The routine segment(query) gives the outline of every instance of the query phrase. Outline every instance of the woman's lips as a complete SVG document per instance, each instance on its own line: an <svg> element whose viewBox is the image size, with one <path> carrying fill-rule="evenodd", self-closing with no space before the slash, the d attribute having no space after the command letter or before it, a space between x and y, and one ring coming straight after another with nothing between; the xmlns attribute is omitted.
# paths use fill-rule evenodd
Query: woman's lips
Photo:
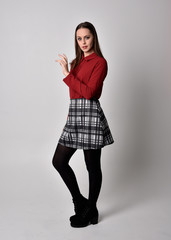
<svg viewBox="0 0 171 240"><path fill-rule="evenodd" d="M85 49L88 47L86 46L81 47L84 49Z"/></svg>

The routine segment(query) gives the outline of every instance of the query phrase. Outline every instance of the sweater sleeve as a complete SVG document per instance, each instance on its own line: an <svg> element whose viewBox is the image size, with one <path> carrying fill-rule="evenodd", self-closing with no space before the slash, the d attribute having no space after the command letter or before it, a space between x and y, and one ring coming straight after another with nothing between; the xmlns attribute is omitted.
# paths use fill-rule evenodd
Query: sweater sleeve
<svg viewBox="0 0 171 240"><path fill-rule="evenodd" d="M89 80L87 84L84 84L86 83L80 81L71 71L68 76L63 79L64 82L75 91L87 99L91 99L96 93L103 85L103 82L107 74L107 63L105 59L102 59L96 64L92 72Z"/></svg>

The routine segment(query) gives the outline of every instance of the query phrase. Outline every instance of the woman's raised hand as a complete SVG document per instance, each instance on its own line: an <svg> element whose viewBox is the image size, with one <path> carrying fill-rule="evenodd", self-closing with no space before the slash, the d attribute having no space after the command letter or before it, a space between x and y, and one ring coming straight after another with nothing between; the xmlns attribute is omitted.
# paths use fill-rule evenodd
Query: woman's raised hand
<svg viewBox="0 0 171 240"><path fill-rule="evenodd" d="M54 61L59 62L62 67L63 73L66 77L69 73L68 66L68 60L65 54L62 55L60 54L57 55L62 59L59 59Z"/></svg>

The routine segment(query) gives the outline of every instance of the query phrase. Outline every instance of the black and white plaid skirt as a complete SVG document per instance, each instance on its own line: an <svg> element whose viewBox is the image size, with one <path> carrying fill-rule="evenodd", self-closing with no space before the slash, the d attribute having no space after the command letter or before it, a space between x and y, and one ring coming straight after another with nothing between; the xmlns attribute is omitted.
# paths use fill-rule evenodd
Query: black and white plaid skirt
<svg viewBox="0 0 171 240"><path fill-rule="evenodd" d="M63 129L63 131L59 139L59 143L65 146L80 149L97 149L102 148L107 145L111 144L114 142L107 120L101 107L98 99L92 99L88 100L84 98L80 98L78 99L70 99L69 111L66 123Z"/></svg>

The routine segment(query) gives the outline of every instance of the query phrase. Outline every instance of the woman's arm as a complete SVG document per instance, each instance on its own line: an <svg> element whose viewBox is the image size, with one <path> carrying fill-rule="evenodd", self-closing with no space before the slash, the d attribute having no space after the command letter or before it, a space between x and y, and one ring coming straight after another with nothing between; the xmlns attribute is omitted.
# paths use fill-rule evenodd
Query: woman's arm
<svg viewBox="0 0 171 240"><path fill-rule="evenodd" d="M103 82L107 74L107 63L105 59L101 59L96 65L92 73L88 83L86 84L82 82L75 76L74 76L71 71L67 77L63 79L64 82L75 91L87 99L91 99L102 86L103 84Z"/></svg>

